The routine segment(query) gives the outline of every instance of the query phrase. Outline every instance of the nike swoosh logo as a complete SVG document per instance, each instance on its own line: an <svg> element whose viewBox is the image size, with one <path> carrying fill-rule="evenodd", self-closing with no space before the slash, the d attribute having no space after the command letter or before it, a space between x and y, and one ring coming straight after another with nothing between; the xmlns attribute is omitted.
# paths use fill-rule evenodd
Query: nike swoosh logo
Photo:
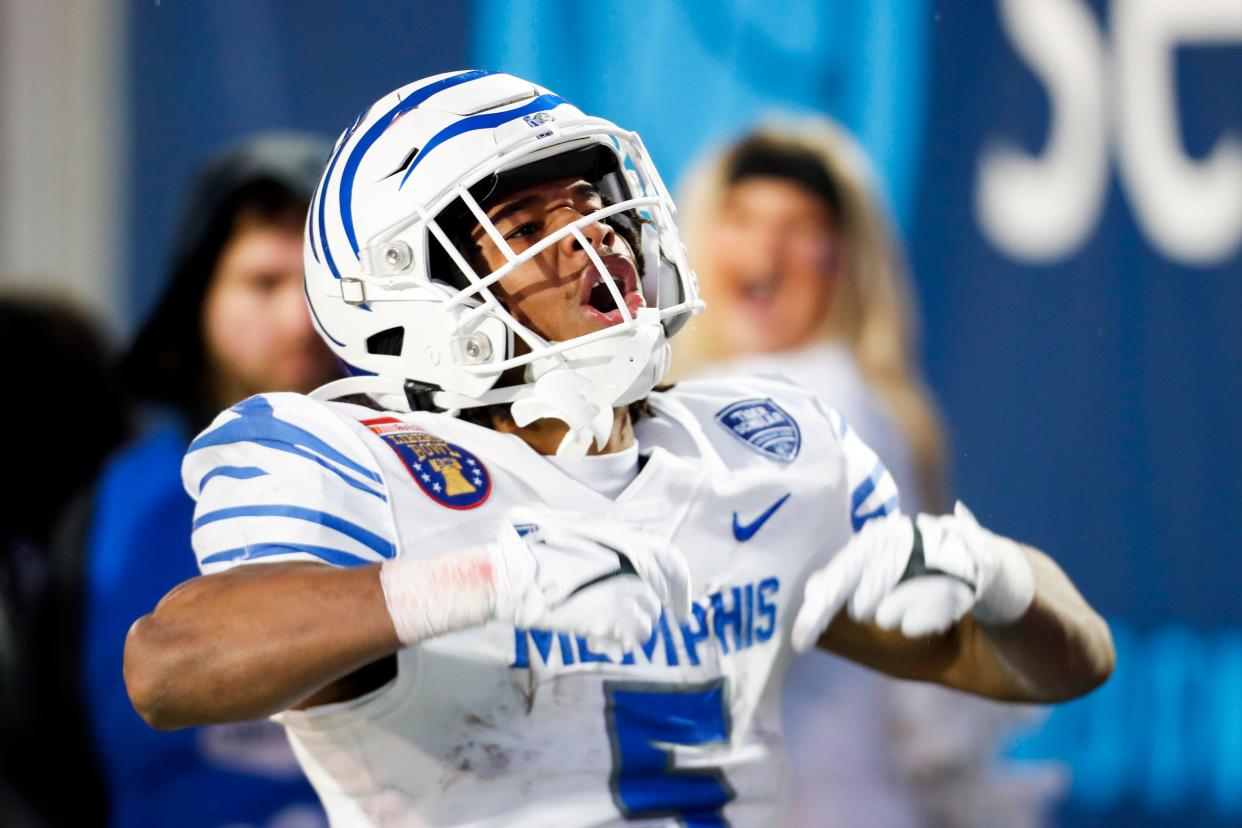
<svg viewBox="0 0 1242 828"><path fill-rule="evenodd" d="M739 542L745 542L752 538L759 530L785 502L789 498L791 493L787 493L774 503L757 518L753 521L747 524L740 523L736 512L733 513L733 522L732 526L735 539Z"/></svg>

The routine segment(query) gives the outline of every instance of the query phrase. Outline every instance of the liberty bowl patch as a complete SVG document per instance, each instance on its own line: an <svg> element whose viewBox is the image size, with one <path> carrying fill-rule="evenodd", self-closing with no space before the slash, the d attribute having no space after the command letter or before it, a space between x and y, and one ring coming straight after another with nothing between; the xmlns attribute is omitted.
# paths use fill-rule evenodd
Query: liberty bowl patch
<svg viewBox="0 0 1242 828"><path fill-rule="evenodd" d="M749 399L732 403L715 414L716 421L745 444L756 450L782 462L792 462L798 455L801 444L800 430L795 420L771 399Z"/></svg>
<svg viewBox="0 0 1242 828"><path fill-rule="evenodd" d="M388 444L396 453L421 489L436 502L449 508L462 510L474 508L483 504L490 494L491 483L489 475L481 460L462 447L449 443L417 426L402 422L394 418L380 418L362 422L374 433Z"/></svg>

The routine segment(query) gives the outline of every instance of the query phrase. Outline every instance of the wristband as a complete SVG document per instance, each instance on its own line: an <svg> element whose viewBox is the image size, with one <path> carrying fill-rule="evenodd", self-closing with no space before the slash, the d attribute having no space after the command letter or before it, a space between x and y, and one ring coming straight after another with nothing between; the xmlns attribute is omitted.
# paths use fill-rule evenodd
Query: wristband
<svg viewBox="0 0 1242 828"><path fill-rule="evenodd" d="M410 646L432 637L483 624L493 617L496 601L492 558L484 546L427 558L398 558L384 561L380 569L380 580L387 608L397 635L403 646Z"/></svg>

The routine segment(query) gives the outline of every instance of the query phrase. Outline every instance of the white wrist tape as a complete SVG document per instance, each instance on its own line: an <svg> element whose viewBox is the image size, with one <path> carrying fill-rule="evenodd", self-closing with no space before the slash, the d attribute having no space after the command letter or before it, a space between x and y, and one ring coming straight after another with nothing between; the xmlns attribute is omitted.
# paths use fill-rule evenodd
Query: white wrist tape
<svg viewBox="0 0 1242 828"><path fill-rule="evenodd" d="M380 568L380 580L387 607L399 640L405 646L410 646L432 637L483 624L492 618L495 607L495 590L492 558L484 546L430 558L399 558L385 561Z"/></svg>

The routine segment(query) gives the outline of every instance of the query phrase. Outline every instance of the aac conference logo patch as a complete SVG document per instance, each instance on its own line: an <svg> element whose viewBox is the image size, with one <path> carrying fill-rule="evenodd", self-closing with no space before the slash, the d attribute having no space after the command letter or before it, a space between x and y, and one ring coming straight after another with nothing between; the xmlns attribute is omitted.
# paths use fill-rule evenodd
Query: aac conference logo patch
<svg viewBox="0 0 1242 828"><path fill-rule="evenodd" d="M716 421L745 444L773 459L784 462L792 462L798 455L801 444L800 430L795 420L771 399L747 399L730 404L715 414Z"/></svg>
<svg viewBox="0 0 1242 828"><path fill-rule="evenodd" d="M449 443L417 426L405 423L393 418L380 418L362 422L374 433L388 444L396 453L421 489L436 502L448 508L461 510L474 508L483 504L490 494L491 479L483 463L474 455L460 446Z"/></svg>

